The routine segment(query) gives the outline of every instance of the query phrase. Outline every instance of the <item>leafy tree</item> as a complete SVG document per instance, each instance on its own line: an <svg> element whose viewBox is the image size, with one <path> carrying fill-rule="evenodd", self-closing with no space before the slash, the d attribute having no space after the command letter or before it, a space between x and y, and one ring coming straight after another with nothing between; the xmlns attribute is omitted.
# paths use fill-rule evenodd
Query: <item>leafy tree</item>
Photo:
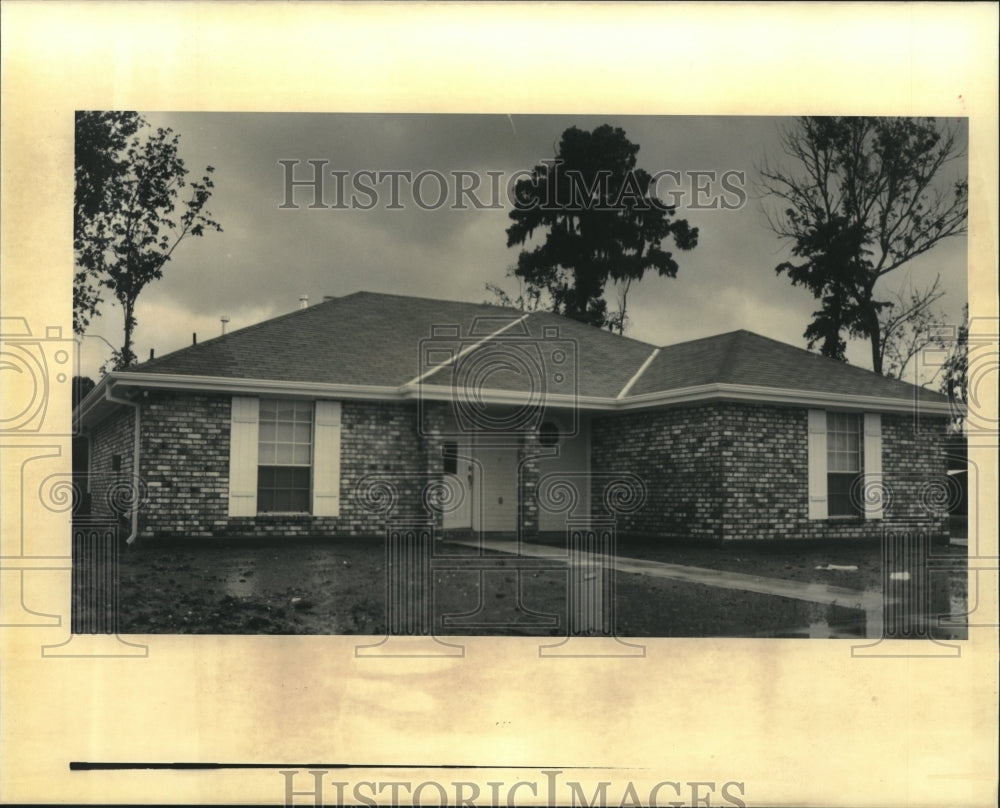
<svg viewBox="0 0 1000 808"><path fill-rule="evenodd" d="M820 342L822 354L843 360L846 344L842 335L870 340L873 370L884 372L884 312L892 303L875 289L879 279L927 251L942 240L966 232L968 185L965 177L948 184L944 176L946 164L963 156L955 127L937 124L934 118L804 117L781 133L782 150L795 166L791 170L764 165L760 170L763 193L773 199L776 209L767 210L770 227L781 237L792 241L792 255L801 260L784 262L775 267L778 274L786 273L794 285L806 286L821 303L805 333L810 348Z"/></svg>
<svg viewBox="0 0 1000 808"><path fill-rule="evenodd" d="M71 381L72 385L72 407L75 409L80 402L95 388L96 384L92 378L85 376L74 376Z"/></svg>
<svg viewBox="0 0 1000 808"><path fill-rule="evenodd" d="M622 129L604 125L589 133L572 126L563 133L556 158L536 165L529 176L516 183L514 206L509 215L513 222L507 230L507 247L524 245L540 229L547 231L544 243L519 253L515 275L526 283L528 289L548 296L553 311L599 327L610 325L607 304L603 297L606 284L639 281L647 271L674 278L679 268L671 253L662 248L663 241L671 236L678 249L687 250L697 246L698 231L682 219L674 219L675 207L667 206L650 193L651 175L635 166L639 146L630 142ZM625 317L610 320L611 327L623 330Z"/></svg>
<svg viewBox="0 0 1000 808"><path fill-rule="evenodd" d="M115 178L121 178L128 170L123 155L129 138L135 135L142 121L138 113L127 111L107 111L103 112L78 112L76 116L75 160L74 233L74 249L78 257L84 251L103 251L108 246L105 237L89 226L108 206L107 193ZM92 317L96 316L102 299L98 279L78 260L74 280L73 328L75 333L83 334Z"/></svg>
<svg viewBox="0 0 1000 808"><path fill-rule="evenodd" d="M186 183L187 169L178 154L179 136L168 128L157 128L155 132L145 133L148 123L136 113L80 112L76 117L77 191L74 241L77 270L75 290L79 289L80 312L75 311L74 328L84 329L101 299L93 293L101 287L109 289L124 311L124 338L122 348L115 353L115 369L125 368L136 360L131 337L136 326L135 305L140 292L150 282L162 277L164 267L179 244L188 236L202 236L207 229L222 231L206 208L214 186L211 176L215 169L209 165L200 181ZM191 190L181 202L178 197L187 184Z"/></svg>

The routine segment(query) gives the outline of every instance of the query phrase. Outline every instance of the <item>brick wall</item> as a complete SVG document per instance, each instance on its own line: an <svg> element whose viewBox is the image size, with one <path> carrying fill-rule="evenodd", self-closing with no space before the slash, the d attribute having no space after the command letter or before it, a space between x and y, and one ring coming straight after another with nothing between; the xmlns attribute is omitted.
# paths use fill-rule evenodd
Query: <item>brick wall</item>
<svg viewBox="0 0 1000 808"><path fill-rule="evenodd" d="M808 520L807 515L807 409L733 403L718 403L595 417L591 420L591 456L594 470L638 474L647 486L647 502L637 512L618 516L618 532L691 540L823 539L877 538L887 523L920 521L937 534L947 533L944 419L924 420L921 434L914 434L911 415L883 415L883 479L888 497L884 520ZM424 487L442 473L441 447L447 420L447 404L433 405L424 411L422 427L414 403L342 402L340 517L266 514L253 518L227 517L231 397L154 392L142 398L140 465L142 500L139 516L140 536L243 536L384 535L387 515L363 506L354 494L363 478L384 480L394 491L397 518L426 518L422 497ZM110 514L109 500L125 501L132 481L133 413L125 408L98 426L91 435L91 489L95 514ZM537 529L538 522L536 440L528 437L521 444L519 477L520 523L528 535ZM592 492L595 514L600 514L605 476ZM112 456L121 456L121 471L112 471Z"/></svg>
<svg viewBox="0 0 1000 808"><path fill-rule="evenodd" d="M94 516L124 516L134 499L130 494L138 488L133 475L134 449L134 414L132 408L123 408L97 426L89 440L90 467L87 479L88 490L91 496L91 511ZM114 472L113 461L115 456L120 457L120 469Z"/></svg>
<svg viewBox="0 0 1000 808"><path fill-rule="evenodd" d="M947 484L943 444L945 419L925 420L922 434L914 435L912 415L883 414L883 481L889 497L883 520L848 519L808 520L808 473L807 410L740 403L721 403L594 419L592 437L592 460L595 466L635 472L645 480L649 492L646 506L636 514L619 517L619 531L689 540L828 539L878 539L887 524L918 520L937 535L947 535L947 516L941 504L941 488Z"/></svg>
<svg viewBox="0 0 1000 808"><path fill-rule="evenodd" d="M647 501L636 513L621 515L618 520L618 532L703 540L718 540L723 529L723 499L721 467L724 442L732 438L723 433L731 431L717 406L697 406L664 410L654 410L593 418L591 422L591 462L593 468L615 473L636 473L646 485ZM592 495L596 515L601 514L602 500L600 486L595 485Z"/></svg>
<svg viewBox="0 0 1000 808"><path fill-rule="evenodd" d="M734 403L720 405L720 412L727 425L724 447L723 491L725 503L724 540L792 539L877 539L881 534L881 521L858 518L808 520L808 454L807 409L774 407Z"/></svg>
<svg viewBox="0 0 1000 808"><path fill-rule="evenodd" d="M140 536L147 536L165 533L195 536L207 536L226 529L228 498L230 397L152 393L142 399L140 454L140 466L148 493L148 502L139 514Z"/></svg>
<svg viewBox="0 0 1000 808"><path fill-rule="evenodd" d="M948 505L961 494L959 483L947 475L948 438L945 433L949 422L947 418L932 418L922 414L919 430L914 430L913 415L882 415L883 445L883 474L889 502L886 511L888 520L902 522L916 521L929 526L932 534L947 535L949 526Z"/></svg>
<svg viewBox="0 0 1000 808"><path fill-rule="evenodd" d="M340 517L313 517L309 515L263 514L253 518L229 518L228 503L231 396L152 393L142 400L140 464L149 499L140 512L140 536L192 536L197 537L356 535L384 535L385 516L362 507L354 493L358 483L368 475L377 475L394 488L396 499L395 516L411 516L421 512L420 498L423 482L416 473L426 467L425 449L418 433L415 406L407 404L346 401L342 403Z"/></svg>

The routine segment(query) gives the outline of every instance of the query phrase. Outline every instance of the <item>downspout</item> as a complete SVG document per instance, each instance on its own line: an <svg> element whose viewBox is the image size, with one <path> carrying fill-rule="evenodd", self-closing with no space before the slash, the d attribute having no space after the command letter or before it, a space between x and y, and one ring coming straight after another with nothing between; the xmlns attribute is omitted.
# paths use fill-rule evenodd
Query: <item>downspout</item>
<svg viewBox="0 0 1000 808"><path fill-rule="evenodd" d="M105 397L108 401L129 406L133 408L135 416L134 427L133 472L136 488L136 497L134 505L131 510L131 526L130 533L126 540L127 544L131 545L135 541L138 531L138 508L139 501L138 492L140 445L140 404L127 399L115 397L112 393L113 383L109 383L105 391Z"/></svg>

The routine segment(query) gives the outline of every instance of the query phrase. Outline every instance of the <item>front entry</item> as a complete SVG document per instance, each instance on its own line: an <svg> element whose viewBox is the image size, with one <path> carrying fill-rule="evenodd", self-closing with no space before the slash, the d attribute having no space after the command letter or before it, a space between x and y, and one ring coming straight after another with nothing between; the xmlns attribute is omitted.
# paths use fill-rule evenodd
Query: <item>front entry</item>
<svg viewBox="0 0 1000 808"><path fill-rule="evenodd" d="M456 442L445 442L443 449L443 471L450 485L458 492L456 506L444 511L442 527L446 530L473 530L479 532L515 532L517 525L517 464L519 453L517 444L478 446Z"/></svg>
<svg viewBox="0 0 1000 808"><path fill-rule="evenodd" d="M508 446L476 446L473 451L475 459L472 492L472 528L478 532L516 532L517 526L518 496L517 476L519 451L517 445L512 444Z"/></svg>

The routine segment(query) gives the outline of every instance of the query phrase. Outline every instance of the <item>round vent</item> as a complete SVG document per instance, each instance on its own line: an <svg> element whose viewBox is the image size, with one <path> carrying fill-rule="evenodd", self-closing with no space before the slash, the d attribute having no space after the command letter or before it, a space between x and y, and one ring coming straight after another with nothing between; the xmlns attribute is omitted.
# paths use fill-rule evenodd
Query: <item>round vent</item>
<svg viewBox="0 0 1000 808"><path fill-rule="evenodd" d="M539 429L539 443L543 446L555 446L559 443L560 433L558 425L551 421L547 421L542 423Z"/></svg>

